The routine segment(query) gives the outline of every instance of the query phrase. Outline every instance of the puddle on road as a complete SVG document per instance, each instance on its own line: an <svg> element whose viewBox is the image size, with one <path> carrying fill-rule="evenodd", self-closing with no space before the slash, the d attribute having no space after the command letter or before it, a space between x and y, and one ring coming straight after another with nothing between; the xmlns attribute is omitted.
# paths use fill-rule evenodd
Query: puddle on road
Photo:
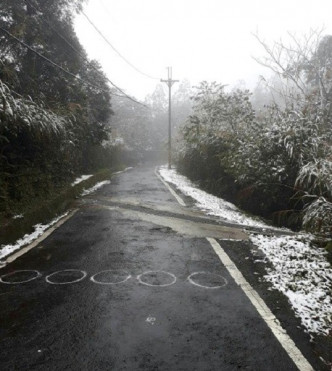
<svg viewBox="0 0 332 371"><path fill-rule="evenodd" d="M119 207L105 206L99 205L100 208L117 211L124 215L126 218L134 220L140 220L165 227L171 228L172 230L181 234L187 235L200 238L210 237L220 239L243 240L248 240L248 235L242 231L242 230L230 227L192 221L173 217L161 216L142 212L135 210L130 210Z"/></svg>

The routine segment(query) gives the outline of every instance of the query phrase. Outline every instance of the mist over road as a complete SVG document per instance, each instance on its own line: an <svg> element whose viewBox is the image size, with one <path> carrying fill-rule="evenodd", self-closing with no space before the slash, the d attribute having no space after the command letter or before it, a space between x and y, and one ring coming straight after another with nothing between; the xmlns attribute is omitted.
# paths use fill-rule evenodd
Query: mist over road
<svg viewBox="0 0 332 371"><path fill-rule="evenodd" d="M154 166L141 166L113 177L111 183L80 201L79 209L73 216L38 246L0 271L0 306L1 370L273 370L294 370L298 368L246 294L220 259L206 238L215 239L237 265L244 255L250 255L247 235L239 228L219 224L216 218L209 218L190 206L181 206L156 175ZM292 334L295 344L317 370L321 366L313 355L306 335L295 329ZM266 293L266 298L276 304L280 298L278 294ZM291 315L286 307L279 311L282 318ZM296 328L297 320L289 316L289 327ZM302 370L310 370L307 364L302 362ZM247 267L240 268L252 275ZM263 292L263 285L257 290Z"/></svg>

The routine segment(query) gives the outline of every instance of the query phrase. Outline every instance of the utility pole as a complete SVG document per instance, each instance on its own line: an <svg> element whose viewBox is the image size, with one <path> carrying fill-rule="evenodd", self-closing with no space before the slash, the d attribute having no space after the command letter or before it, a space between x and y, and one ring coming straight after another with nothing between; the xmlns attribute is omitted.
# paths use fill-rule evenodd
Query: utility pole
<svg viewBox="0 0 332 371"><path fill-rule="evenodd" d="M166 80L160 79L162 80L159 81L164 82L168 85L169 91L169 117L168 136L168 168L171 169L172 160L172 156L171 149L172 151L171 138L171 89L173 84L177 82L179 82L179 80L172 80L172 67L167 67L168 71L168 79Z"/></svg>

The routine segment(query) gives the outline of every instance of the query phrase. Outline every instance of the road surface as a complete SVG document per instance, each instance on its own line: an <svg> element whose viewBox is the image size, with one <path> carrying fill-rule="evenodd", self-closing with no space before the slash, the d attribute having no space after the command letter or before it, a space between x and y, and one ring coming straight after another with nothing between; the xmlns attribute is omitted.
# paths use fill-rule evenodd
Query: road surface
<svg viewBox="0 0 332 371"><path fill-rule="evenodd" d="M153 166L142 166L117 175L102 189L80 201L77 212L39 245L0 270L0 314L1 370L203 370L296 370L323 369L306 337L281 294L267 290L254 274L254 264L247 235L239 228L223 225L194 209L189 200L184 199L188 206L181 206L156 175ZM264 318L250 298L251 285L237 282L231 265L223 263L218 255L218 245L227 254L251 284L277 316L293 340L301 359L296 361L286 345L279 341L268 323L277 322L274 317ZM216 242L216 250L210 244Z"/></svg>

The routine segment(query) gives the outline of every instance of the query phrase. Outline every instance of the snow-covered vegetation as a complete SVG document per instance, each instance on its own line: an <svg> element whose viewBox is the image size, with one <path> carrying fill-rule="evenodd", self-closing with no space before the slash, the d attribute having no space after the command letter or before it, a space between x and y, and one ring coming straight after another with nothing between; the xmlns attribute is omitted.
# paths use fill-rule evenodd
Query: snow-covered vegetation
<svg viewBox="0 0 332 371"><path fill-rule="evenodd" d="M312 43L304 50L298 43L290 50L278 44L279 49L273 54L274 48L268 49L271 67L279 79L279 93L283 98L283 104L272 103L256 112L252 107L250 91L238 90L227 92L221 84L203 82L197 89L193 99L195 112L188 119L182 131L182 141L178 154L178 166L179 170L212 192L234 202L242 208L271 219L277 223L296 228L303 228L331 239L332 229L332 149L332 36L316 37L316 44ZM268 65L266 59L263 64Z"/></svg>
<svg viewBox="0 0 332 371"><path fill-rule="evenodd" d="M104 142L110 138L111 91L106 78L97 62L89 60L73 29L73 13L80 10L81 0L42 1L38 0L31 2L3 0L0 7L0 104L0 217L14 215L21 212L38 198L42 199L57 191L62 186L71 182L80 174L111 166L115 161L116 146L103 146Z"/></svg>
<svg viewBox="0 0 332 371"><path fill-rule="evenodd" d="M0 246L0 266L1 264L1 259L3 259L14 252L31 243L37 239L39 237L48 229L54 225L60 220L69 214L67 212L58 217L54 218L53 220L46 224L37 224L33 227L34 231L30 233L25 234L22 238L18 239L15 243L11 244L3 245Z"/></svg>

